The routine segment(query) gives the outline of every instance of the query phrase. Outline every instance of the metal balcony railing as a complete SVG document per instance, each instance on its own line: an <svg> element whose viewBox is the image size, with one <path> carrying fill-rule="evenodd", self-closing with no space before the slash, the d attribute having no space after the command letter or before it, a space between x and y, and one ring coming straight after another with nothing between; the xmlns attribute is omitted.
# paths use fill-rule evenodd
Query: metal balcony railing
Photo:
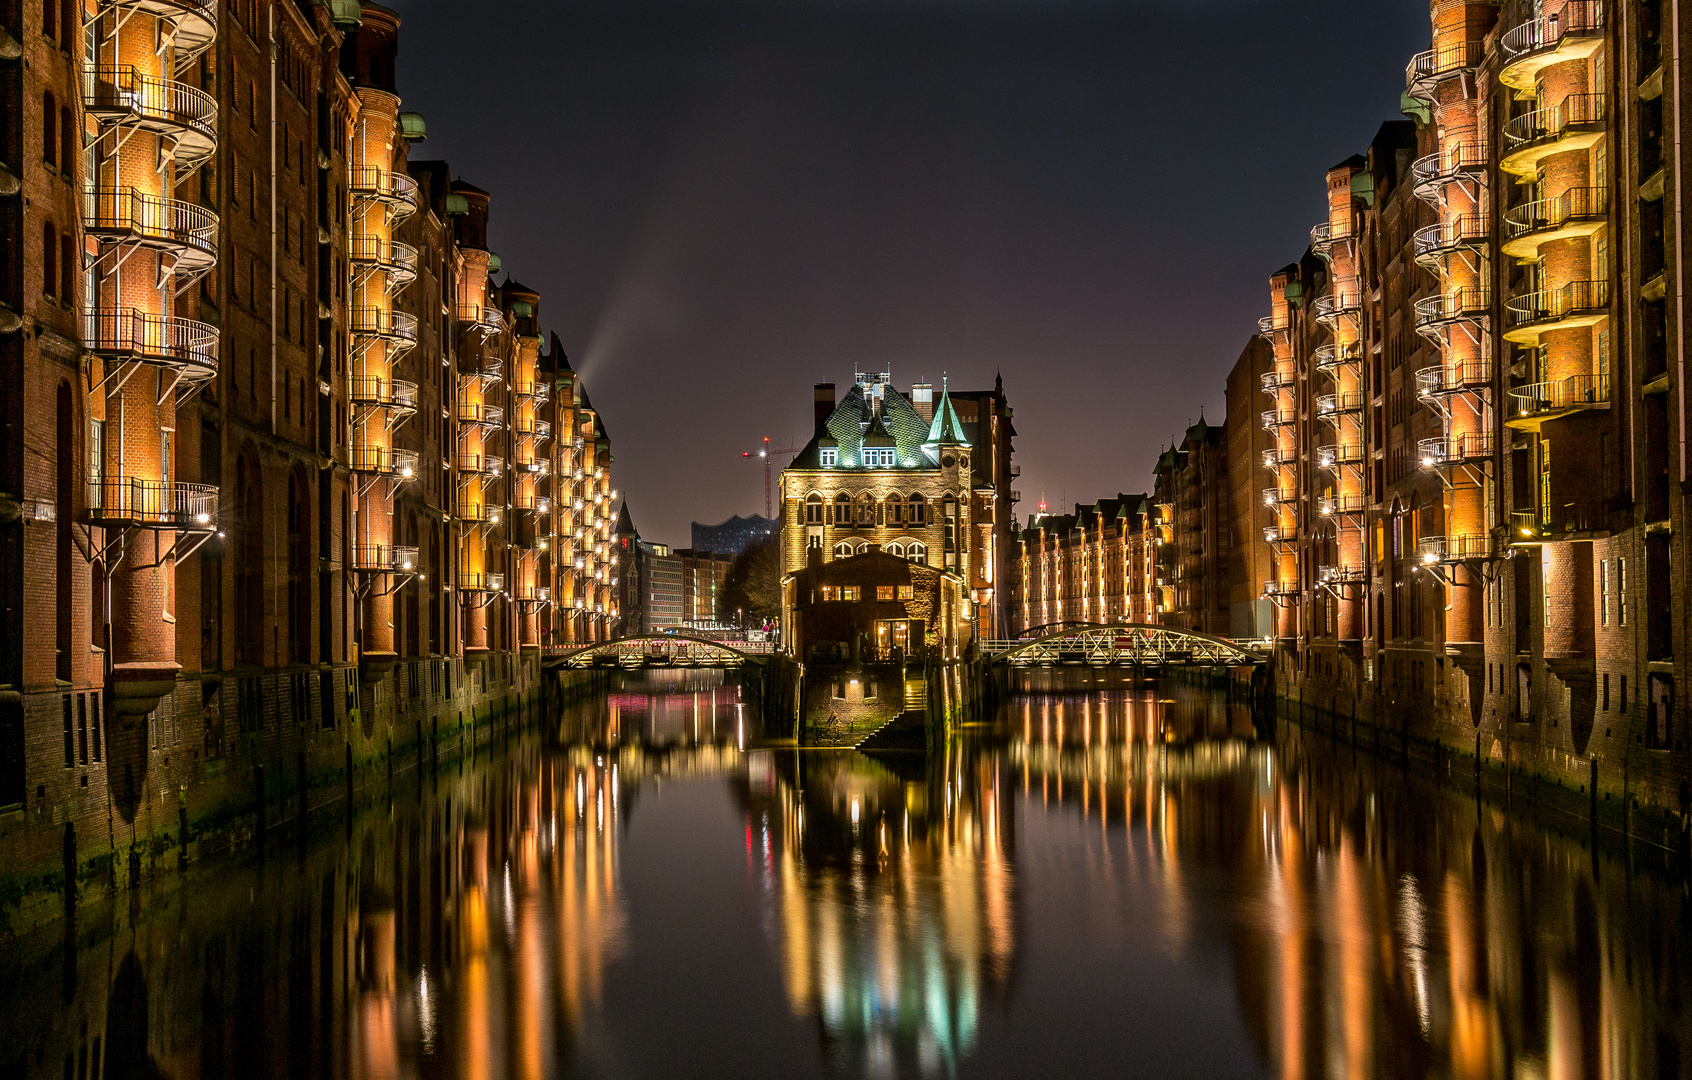
<svg viewBox="0 0 1692 1080"><path fill-rule="evenodd" d="M416 476L419 456L418 451L378 445L355 445L349 449L349 467L355 472L395 477L402 480L410 480Z"/></svg>
<svg viewBox="0 0 1692 1080"><path fill-rule="evenodd" d="M91 65L83 70L83 102L86 111L101 123L144 130L172 140L173 159L178 168L178 181L205 161L216 150L218 109L215 99L205 91L176 80L149 75L132 66L100 67Z"/></svg>
<svg viewBox="0 0 1692 1080"><path fill-rule="evenodd" d="M537 585L532 583L518 584L513 589L513 598L522 603L544 604L550 602L551 596L551 591L549 587Z"/></svg>
<svg viewBox="0 0 1692 1080"><path fill-rule="evenodd" d="M1362 513L1366 506L1366 497L1361 494L1342 494L1322 497L1318 502L1318 510L1324 516L1337 516L1354 515Z"/></svg>
<svg viewBox="0 0 1692 1080"><path fill-rule="evenodd" d="M396 287L405 285L415 279L419 258L417 249L411 245L374 236L354 236L350 243L350 259L355 267L364 267L382 271L387 274L391 283Z"/></svg>
<svg viewBox="0 0 1692 1080"><path fill-rule="evenodd" d="M1264 527L1264 537L1266 542L1272 544L1284 544L1295 543L1298 539L1299 531L1297 526L1277 525Z"/></svg>
<svg viewBox="0 0 1692 1080"><path fill-rule="evenodd" d="M1549 416L1607 404L1610 398L1610 381L1608 375L1582 375L1569 377L1559 380L1529 384L1509 390L1511 419L1545 418Z"/></svg>
<svg viewBox="0 0 1692 1080"><path fill-rule="evenodd" d="M1290 316L1283 314L1278 318L1273 314L1259 318L1259 335L1269 338L1275 335L1289 331L1291 326Z"/></svg>
<svg viewBox="0 0 1692 1080"><path fill-rule="evenodd" d="M418 323L416 316L410 313L375 307L354 308L349 314L350 329L353 334L373 337L408 346L416 344Z"/></svg>
<svg viewBox="0 0 1692 1080"><path fill-rule="evenodd" d="M1413 162L1411 170L1412 191L1424 201L1439 207L1441 189L1448 184L1465 178L1483 176L1489 164L1484 146L1477 141L1452 142L1452 144Z"/></svg>
<svg viewBox="0 0 1692 1080"><path fill-rule="evenodd" d="M1406 88L1412 96L1427 97L1441 81L1477 67L1484 56L1484 41L1462 41L1417 53L1406 66Z"/></svg>
<svg viewBox="0 0 1692 1080"><path fill-rule="evenodd" d="M1271 579L1265 582L1262 593L1265 597L1283 600L1297 599L1301 592L1297 579Z"/></svg>
<svg viewBox="0 0 1692 1080"><path fill-rule="evenodd" d="M83 316L84 342L90 350L114 362L136 361L173 368L191 380L210 380L217 370L219 341L217 329L203 322L170 315L159 315L134 308L85 309Z"/></svg>
<svg viewBox="0 0 1692 1080"><path fill-rule="evenodd" d="M1433 468L1459 464L1491 457L1494 446L1494 434L1490 430L1452 434L1421 440L1417 444L1419 457L1424 467Z"/></svg>
<svg viewBox="0 0 1692 1080"><path fill-rule="evenodd" d="M1277 486L1261 489L1265 506L1274 507L1298 501L1296 493L1284 493Z"/></svg>
<svg viewBox="0 0 1692 1080"><path fill-rule="evenodd" d="M1418 396L1423 399L1475 390L1491 385L1491 363L1484 359L1469 359L1445 364L1434 365L1420 370L1416 373Z"/></svg>
<svg viewBox="0 0 1692 1080"><path fill-rule="evenodd" d="M1437 223L1417 230L1413 237L1414 257L1421 266L1434 268L1443 256L1459 250L1471 250L1486 245L1488 231L1485 219L1477 215L1463 215L1451 220Z"/></svg>
<svg viewBox="0 0 1692 1080"><path fill-rule="evenodd" d="M542 439L549 438L551 431L550 422L532 417L519 417L513 424L514 430L520 435Z"/></svg>
<svg viewBox="0 0 1692 1080"><path fill-rule="evenodd" d="M1500 72L1500 80L1515 89L1532 89L1536 73L1544 67L1561 61L1560 53L1568 53L1569 57L1585 55L1602 40L1605 24L1605 0L1569 0L1561 8L1540 18L1529 20L1504 33L1498 42L1506 60Z"/></svg>
<svg viewBox="0 0 1692 1080"><path fill-rule="evenodd" d="M83 194L83 219L86 230L104 242L134 243L167 251L176 256L176 269L194 271L207 269L217 263L218 221L216 213L192 203L151 195L132 188L86 189Z"/></svg>
<svg viewBox="0 0 1692 1080"><path fill-rule="evenodd" d="M407 216L417 208L420 200L420 190L415 180L405 173L374 165L352 166L349 170L350 193L355 202L376 202L388 207L396 220Z"/></svg>
<svg viewBox="0 0 1692 1080"><path fill-rule="evenodd" d="M1323 375L1334 377L1340 368L1361 366L1361 355L1356 345L1339 346L1333 343L1316 348L1312 355L1316 370Z"/></svg>
<svg viewBox="0 0 1692 1080"><path fill-rule="evenodd" d="M99 12L138 12L162 19L170 24L170 39L178 70L216 41L218 0L95 0Z"/></svg>
<svg viewBox="0 0 1692 1080"><path fill-rule="evenodd" d="M1416 301L1414 308L1417 331L1425 335L1453 322L1478 320L1488 316L1491 308L1491 293L1488 287L1474 286L1457 289L1451 292L1432 296Z"/></svg>
<svg viewBox="0 0 1692 1080"><path fill-rule="evenodd" d="M491 573L479 571L461 571L459 575L459 591L480 592L501 592L505 586L505 575L501 573Z"/></svg>
<svg viewBox="0 0 1692 1080"><path fill-rule="evenodd" d="M482 402L461 400L457 407L457 419L462 423L472 424L487 427L499 427L504 421L504 411L502 407L489 405Z"/></svg>
<svg viewBox="0 0 1692 1080"><path fill-rule="evenodd" d="M1359 584L1367 581L1367 569L1360 566L1341 564L1329 564L1318 567L1318 580L1323 584L1333 586Z"/></svg>
<svg viewBox="0 0 1692 1080"><path fill-rule="evenodd" d="M1296 384L1296 375L1290 372L1284 374L1277 371L1272 371L1262 374L1261 383L1263 391L1268 394L1278 396L1282 391L1293 388Z"/></svg>
<svg viewBox="0 0 1692 1080"><path fill-rule="evenodd" d="M129 477L108 477L89 481L89 523L104 527L119 525L152 529L210 533L217 526L219 488L210 485Z"/></svg>
<svg viewBox="0 0 1692 1080"><path fill-rule="evenodd" d="M549 513L551 509L551 501L549 497L531 494L520 494L513 501L515 509L533 512L544 515Z"/></svg>
<svg viewBox="0 0 1692 1080"><path fill-rule="evenodd" d="M502 475L504 470L504 460L498 455L459 452L457 466L460 473L496 478Z"/></svg>
<svg viewBox="0 0 1692 1080"><path fill-rule="evenodd" d="M386 573L414 573L419 565L419 549L415 547L386 545L355 546L352 554L354 571Z"/></svg>
<svg viewBox="0 0 1692 1080"><path fill-rule="evenodd" d="M1294 424L1297 418L1296 410L1288 408L1289 409L1275 409L1264 411L1261 415L1262 426L1267 430L1273 431Z"/></svg>
<svg viewBox="0 0 1692 1080"><path fill-rule="evenodd" d="M1316 410L1319 418L1330 419L1361 412L1365 405L1364 394L1349 392L1321 395L1316 398Z"/></svg>
<svg viewBox="0 0 1692 1080"><path fill-rule="evenodd" d="M1361 312L1361 296L1355 292L1329 292L1317 298L1312 306L1312 313L1318 322L1330 324L1342 318L1355 319Z"/></svg>
<svg viewBox="0 0 1692 1080"><path fill-rule="evenodd" d="M1556 289L1519 294L1508 299L1505 306L1508 324L1511 330L1560 322L1570 319L1590 318L1607 310L1610 299L1609 281L1571 281Z"/></svg>
<svg viewBox="0 0 1692 1080"><path fill-rule="evenodd" d="M1296 464L1298 457L1296 450L1283 450L1279 448L1271 448L1263 451L1263 463L1265 468L1273 470L1291 466Z"/></svg>
<svg viewBox="0 0 1692 1080"><path fill-rule="evenodd" d="M499 524L503 516L503 508L484 501L465 500L460 503L458 515L461 521L476 524Z"/></svg>
<svg viewBox="0 0 1692 1080"><path fill-rule="evenodd" d="M1345 466L1356 466L1362 462L1364 455L1364 449L1361 443L1341 443L1321 446L1317 448L1317 462L1319 467L1326 470L1335 470Z"/></svg>
<svg viewBox="0 0 1692 1080"><path fill-rule="evenodd" d="M1434 565L1486 559L1491 556L1491 537L1485 534L1464 534L1451 536L1424 536L1417 541L1417 560L1424 565Z"/></svg>
<svg viewBox="0 0 1692 1080"><path fill-rule="evenodd" d="M1551 199L1521 204L1506 211L1504 221L1507 240L1505 246L1506 253L1519 256L1533 254L1539 244L1562 238L1559 234L1574 229L1584 232L1593 231L1608 218L1609 193L1607 188L1577 187L1568 189ZM1535 239L1531 244L1516 244L1516 240Z"/></svg>
<svg viewBox="0 0 1692 1080"><path fill-rule="evenodd" d="M1336 226L1331 222L1323 222L1313 227L1310 234L1311 246L1318 256L1331 259L1333 248L1351 242L1355 237L1355 227L1353 222L1343 222Z"/></svg>
<svg viewBox="0 0 1692 1080"><path fill-rule="evenodd" d="M1508 121L1502 129L1506 154L1500 166L1508 172L1527 173L1542 154L1533 154L1534 150L1557 142L1570 133L1592 129L1603 124L1607 117L1607 96L1601 93L1569 94L1555 105L1529 112Z"/></svg>
<svg viewBox="0 0 1692 1080"><path fill-rule="evenodd" d="M352 380L350 396L355 405L388 408L396 411L415 412L418 400L419 388L415 382L377 377L359 377Z"/></svg>

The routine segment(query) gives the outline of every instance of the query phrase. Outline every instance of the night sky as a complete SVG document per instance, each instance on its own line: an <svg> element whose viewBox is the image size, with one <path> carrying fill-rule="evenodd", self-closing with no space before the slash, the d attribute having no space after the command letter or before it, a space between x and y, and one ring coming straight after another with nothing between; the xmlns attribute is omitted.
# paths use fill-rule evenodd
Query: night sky
<svg viewBox="0 0 1692 1080"><path fill-rule="evenodd" d="M450 160L457 175L493 193L492 242L510 273L542 294L542 325L558 333L612 433L616 480L646 538L685 546L689 522L763 511L762 470L739 456L767 434L780 446L809 439L812 383L832 380L844 392L855 370L890 371L899 386L949 373L953 387L984 388L1001 372L1016 415L1024 516L1043 495L1055 506L1146 487L1156 451L1200 413L1221 420L1225 376L1267 305L1267 275L1301 255L1324 209L1323 171L1366 146L1382 121L1397 118L1405 61L1428 41L1427 0L618 0L403 0L399 86L406 107L426 115L430 137L413 156Z"/></svg>

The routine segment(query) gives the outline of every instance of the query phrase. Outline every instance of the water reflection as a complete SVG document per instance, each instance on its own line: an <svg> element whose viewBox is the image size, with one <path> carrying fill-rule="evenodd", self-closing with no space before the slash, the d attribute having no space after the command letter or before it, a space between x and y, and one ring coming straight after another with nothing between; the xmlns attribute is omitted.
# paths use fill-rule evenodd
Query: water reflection
<svg viewBox="0 0 1692 1080"><path fill-rule="evenodd" d="M547 1077L565 1075L827 1074L840 1076L1197 1075L1581 1078L1692 1077L1686 938L1692 915L1685 879L1644 852L1601 854L1452 787L1408 779L1391 763L1287 729L1265 736L1246 709L1205 692L1125 683L1041 687L1006 704L996 724L966 729L942 754L876 756L770 747L720 674L694 671L664 682L637 680L561 711L499 752L395 784L391 799L321 825L308 845L237 868L201 864L59 934L7 946L0 975L0 1075L8 1077ZM733 971L706 988L722 1008L708 1015L696 980L708 971L703 924L734 932ZM704 1053L720 1013L733 1029Z"/></svg>

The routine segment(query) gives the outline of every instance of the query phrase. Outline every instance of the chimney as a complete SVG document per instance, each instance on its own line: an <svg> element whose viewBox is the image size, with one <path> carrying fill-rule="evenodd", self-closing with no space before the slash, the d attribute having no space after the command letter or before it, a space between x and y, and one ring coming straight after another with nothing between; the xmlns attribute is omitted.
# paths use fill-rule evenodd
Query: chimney
<svg viewBox="0 0 1692 1080"><path fill-rule="evenodd" d="M912 405L925 422L931 422L933 418L934 402L931 384L926 382L917 382L912 385L911 396Z"/></svg>
<svg viewBox="0 0 1692 1080"><path fill-rule="evenodd" d="M821 430L834 410L836 404L835 395L835 383L819 383L814 386L814 411L815 427Z"/></svg>

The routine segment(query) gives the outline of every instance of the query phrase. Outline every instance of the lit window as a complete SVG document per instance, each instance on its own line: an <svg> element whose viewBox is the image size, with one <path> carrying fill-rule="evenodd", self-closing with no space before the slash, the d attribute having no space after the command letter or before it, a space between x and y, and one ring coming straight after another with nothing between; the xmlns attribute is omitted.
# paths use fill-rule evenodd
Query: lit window
<svg viewBox="0 0 1692 1080"><path fill-rule="evenodd" d="M914 599L914 586L910 585L902 585L897 587L897 596L899 600L910 600Z"/></svg>
<svg viewBox="0 0 1692 1080"><path fill-rule="evenodd" d="M872 448L864 450L864 463L867 468L893 468L896 463L896 451L891 448Z"/></svg>
<svg viewBox="0 0 1692 1080"><path fill-rule="evenodd" d="M889 585L877 586L877 601L892 601L895 599L896 587Z"/></svg>
<svg viewBox="0 0 1692 1080"><path fill-rule="evenodd" d="M847 602L855 602L859 600L860 596L860 591L858 587L848 586L842 586L840 589L840 600Z"/></svg>
<svg viewBox="0 0 1692 1080"><path fill-rule="evenodd" d="M833 586L824 585L821 590L823 602L831 602L837 599L837 588Z"/></svg>
<svg viewBox="0 0 1692 1080"><path fill-rule="evenodd" d="M832 468L836 466L838 459L838 450L831 448L825 448L820 450L821 465L825 468Z"/></svg>

